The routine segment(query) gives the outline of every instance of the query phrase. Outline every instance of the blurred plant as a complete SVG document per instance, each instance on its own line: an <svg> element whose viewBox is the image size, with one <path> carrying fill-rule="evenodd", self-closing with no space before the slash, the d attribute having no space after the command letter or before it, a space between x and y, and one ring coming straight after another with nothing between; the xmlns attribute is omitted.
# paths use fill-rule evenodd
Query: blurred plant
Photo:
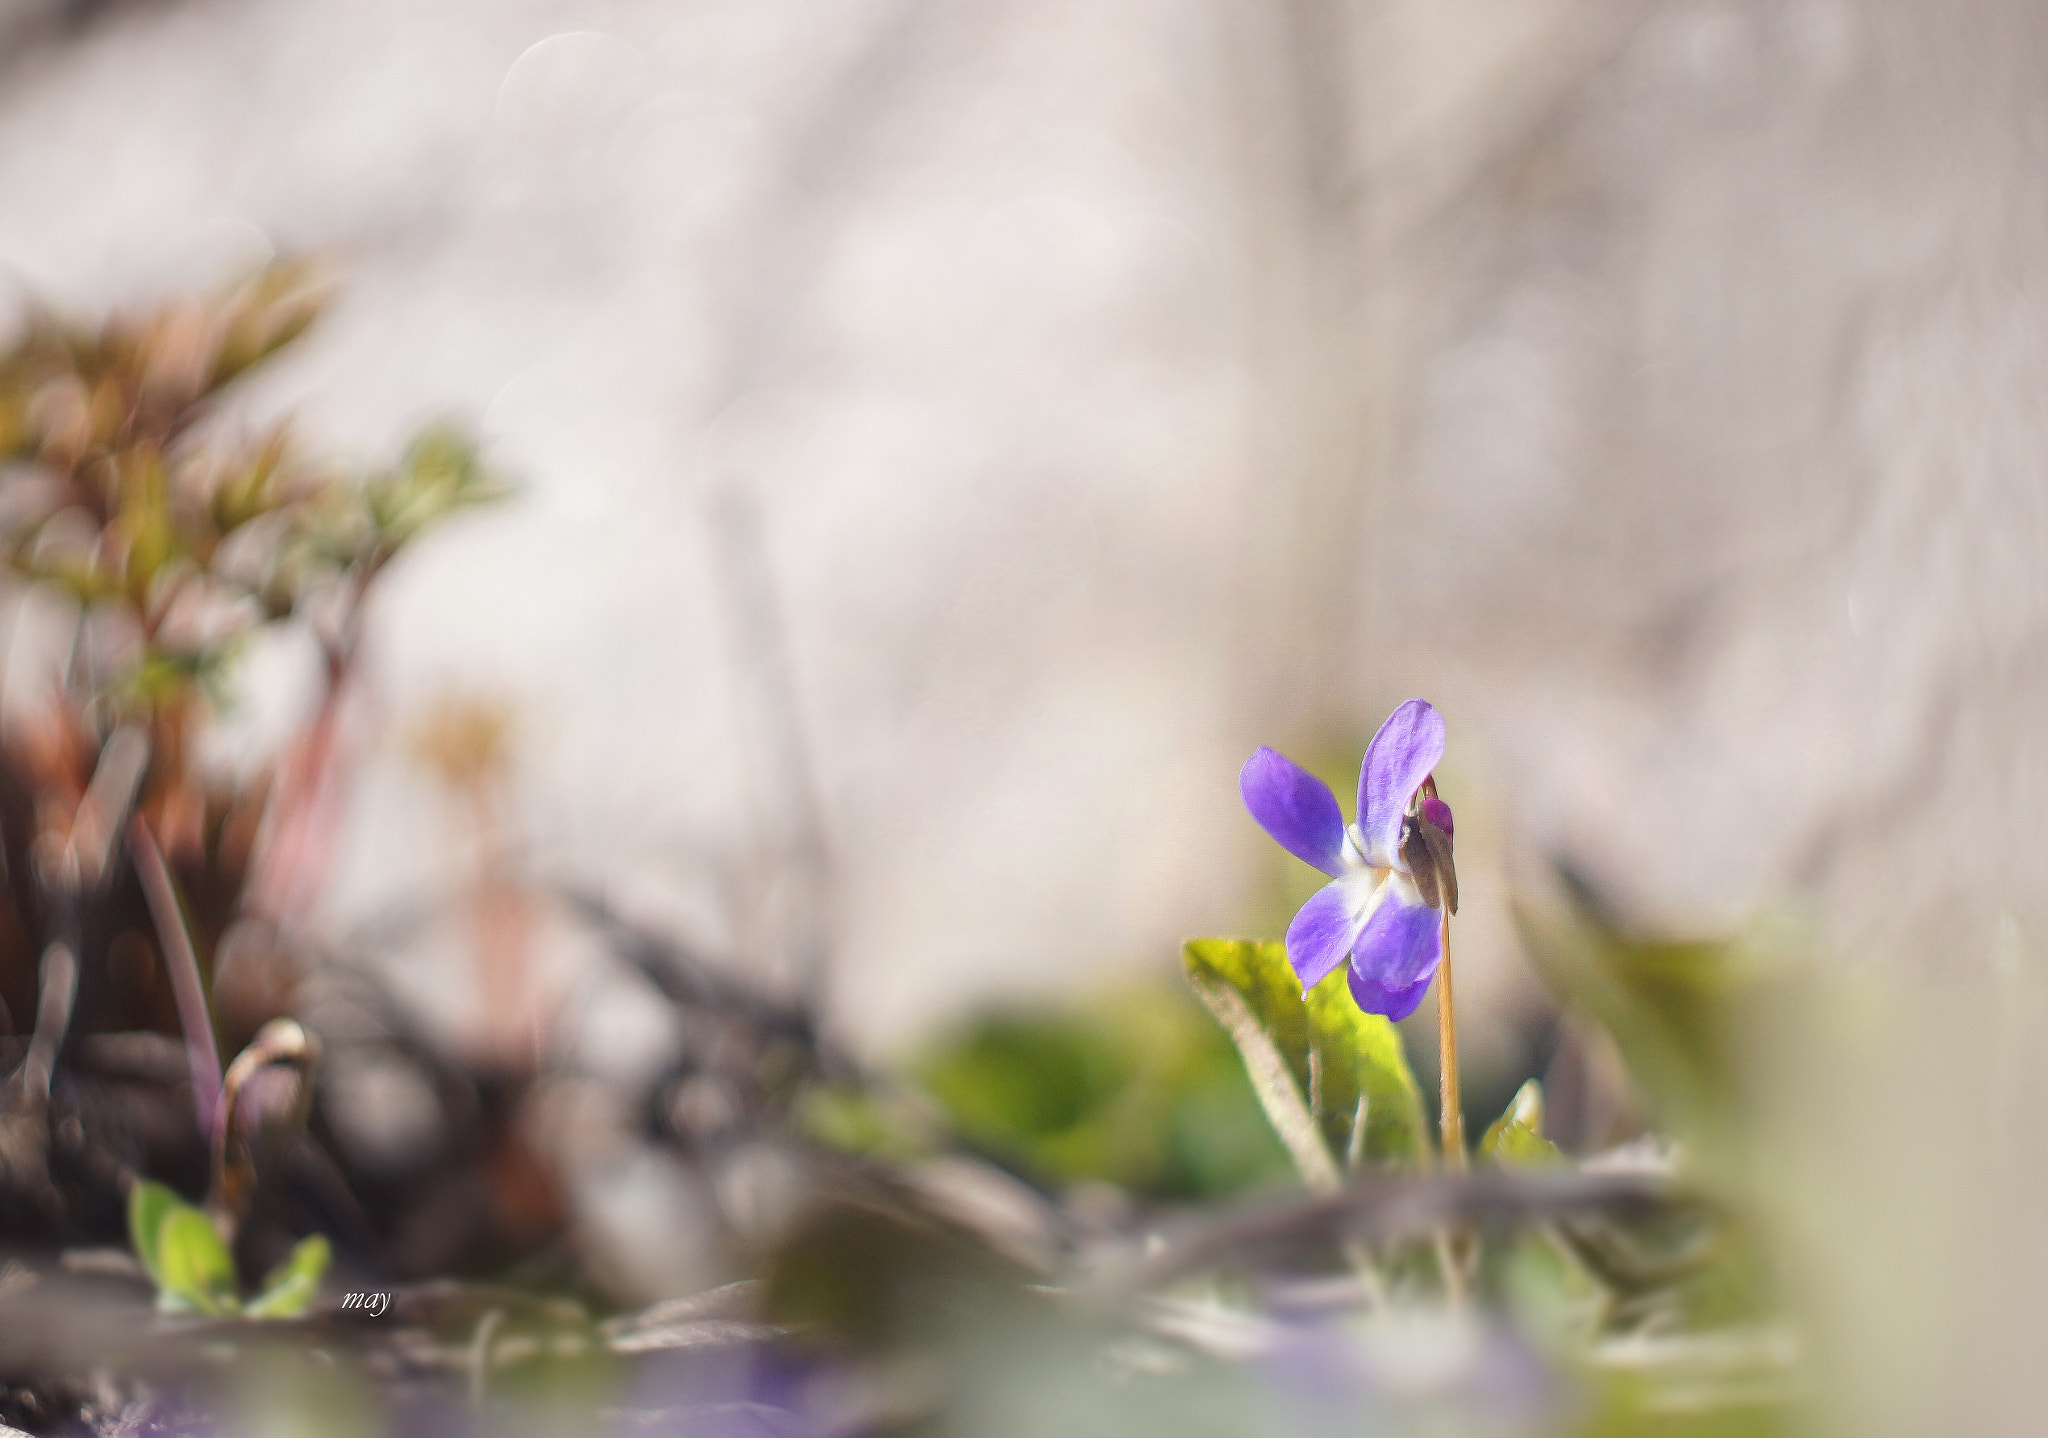
<svg viewBox="0 0 2048 1438"><path fill-rule="evenodd" d="M295 616L308 618L332 670L345 666L359 641L364 592L393 557L435 522L499 494L459 435L432 430L414 443L398 467L351 481L320 471L299 456L283 424L252 440L235 440L208 429L224 389L306 330L326 297L308 265L274 265L214 302L174 302L141 322L114 319L94 334L39 314L0 364L0 459L12 463L0 540L17 575L71 598L82 634L65 687L99 728L139 714L151 721L158 769L183 756L186 729L201 699L223 700L224 667L257 628Z"/></svg>
<svg viewBox="0 0 2048 1438"><path fill-rule="evenodd" d="M433 700L411 727L411 750L455 803L474 858L466 902L477 985L485 1007L473 1043L481 1061L513 1071L531 1068L545 1037L547 1007L535 990L531 952L540 911L513 857L510 791L516 719L509 699L448 693Z"/></svg>
<svg viewBox="0 0 2048 1438"><path fill-rule="evenodd" d="M1581 1263L1608 1289L1616 1321L1693 1328L1755 1320L1770 1309L1774 1284L1754 1215L1770 1203L1769 1176L1761 1170L1760 1107L1772 1100L1765 1072L1751 1060L1774 1024L1813 1030L1809 996L1801 992L1796 950L1781 950L1768 927L1723 940L1681 940L1633 934L1581 876L1560 869L1561 904L1522 903L1516 910L1530 955L1561 1002L1589 1013L1611 1034L1656 1123L1657 1135L1631 1146L1639 1161L1678 1175L1713 1198L1719 1221L1648 1226L1566 1225L1561 1234Z"/></svg>
<svg viewBox="0 0 2048 1438"><path fill-rule="evenodd" d="M1709 1169L1726 1178L1747 1161L1744 1135L1752 1129L1756 1105L1764 1099L1744 1065L1757 1035L1776 1015L1805 1012L1794 982L1798 968L1777 952L1762 928L1741 939L1676 939L1632 933L1582 875L1563 867L1557 872L1559 901L1544 906L1526 901L1516 906L1517 922L1536 970L1560 1001L1588 1012L1612 1037L1661 1130L1704 1152Z"/></svg>
<svg viewBox="0 0 2048 1438"><path fill-rule="evenodd" d="M138 1178L129 1191L128 1222L131 1244L144 1269L158 1285L160 1310L267 1318L297 1315L312 1304L331 1257L327 1239L318 1233L300 1240L259 1286L259 1295L245 1305L239 1300L233 1246L259 1177L258 1153L295 1141L304 1126L311 1096L310 1068L318 1055L318 1044L292 1019L271 1020L229 1067L224 1078L205 1208L185 1204L170 1187Z"/></svg>
<svg viewBox="0 0 2048 1438"><path fill-rule="evenodd" d="M514 721L509 703L484 697L447 694L429 705L412 728L412 751L457 798L477 811L478 838L489 837L496 824L495 807L512 761Z"/></svg>
<svg viewBox="0 0 2048 1438"><path fill-rule="evenodd" d="M1543 1096L1540 1082L1532 1078L1521 1086L1507 1109L1483 1134L1479 1147L1479 1155L1482 1159L1510 1166L1543 1167L1565 1163L1561 1149L1543 1134Z"/></svg>
<svg viewBox="0 0 2048 1438"><path fill-rule="evenodd" d="M203 1211L182 1201L172 1189L149 1180L138 1180L131 1191L128 1213L131 1241L136 1255L158 1289L158 1309L168 1313L235 1314L259 1319L297 1316L311 1307L332 1258L327 1238L316 1233L304 1239L262 1281L255 1296L245 1302L240 1298L234 1263L227 1244Z"/></svg>
<svg viewBox="0 0 2048 1438"><path fill-rule="evenodd" d="M215 1029L239 1044L288 1000L288 983L251 983L252 1006L225 1009L209 980L226 932L248 911L291 920L322 864L340 699L360 649L368 594L391 561L440 520L501 495L461 436L429 430L390 468L354 476L304 458L282 421L251 437L232 432L220 413L227 391L309 328L327 293L310 265L284 261L215 297L174 301L141 318L116 317L94 330L37 312L0 360L0 549L10 570L41 602L16 613L58 627L64 657L50 687L0 739L0 1014L35 1014L37 1034L58 1052L67 1033L110 1029L182 1031L191 1059L200 1128L213 1129L219 1074ZM310 636L322 659L323 696L281 765L247 765L241 774L202 773L194 744L232 700L233 661L257 635L289 627ZM0 1120L0 1205L26 1191L47 1214L57 1205L46 1176L47 1124L17 1102ZM113 1134L121 1164L135 1162L131 1140ZM249 945L282 965L275 943Z"/></svg>
<svg viewBox="0 0 2048 1438"><path fill-rule="evenodd" d="M1158 1200L1214 1199L1271 1182L1286 1172L1286 1158L1267 1129L1231 1047L1199 1011L1175 993L1143 986L1110 991L1087 1003L1059 1010L992 1014L943 1044L917 1065L916 1074L956 1133L970 1146L1042 1183L1058 1186L1090 1181L1111 1183L1139 1198Z"/></svg>
<svg viewBox="0 0 2048 1438"><path fill-rule="evenodd" d="M265 1159L288 1147L303 1133L312 1100L312 1070L321 1052L318 1042L293 1019L277 1018L267 1023L229 1066L223 1079L218 1120L214 1127L210 1182L206 1207L215 1226L232 1243L252 1203Z"/></svg>

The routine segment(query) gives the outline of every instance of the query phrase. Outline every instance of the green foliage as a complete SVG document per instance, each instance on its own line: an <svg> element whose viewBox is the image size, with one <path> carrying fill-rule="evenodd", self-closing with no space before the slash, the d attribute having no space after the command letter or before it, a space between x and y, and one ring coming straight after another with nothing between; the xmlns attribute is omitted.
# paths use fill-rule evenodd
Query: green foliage
<svg viewBox="0 0 2048 1438"><path fill-rule="evenodd" d="M220 393L312 325L326 292L309 266L287 261L211 299L175 301L138 320L114 319L95 331L41 314L0 358L0 453L8 502L0 519L0 555L22 581L64 595L107 627L111 642L92 645L81 697L123 718L176 710L196 697L218 704L220 674L255 629L294 616L312 617L333 662L347 654L365 587L403 548L452 514L502 497L464 436L443 427L422 434L394 469L360 478L311 463L295 451L285 426L248 441L208 424Z"/></svg>
<svg viewBox="0 0 2048 1438"><path fill-rule="evenodd" d="M918 1067L918 1076L954 1130L978 1148L1050 1184L1102 1179L1149 1198L1190 1199L1226 1195L1275 1179L1286 1171L1285 1158L1266 1126L1230 1045L1180 991L1145 985L1106 994L1080 1008L991 1015L936 1049Z"/></svg>
<svg viewBox="0 0 2048 1438"><path fill-rule="evenodd" d="M1785 1333L1767 1329L1739 1329L1705 1335L1678 1335L1597 1346L1580 1361L1586 1413L1572 1431L1576 1438L1786 1438L1815 1431L1814 1414L1802 1391L1797 1362Z"/></svg>
<svg viewBox="0 0 2048 1438"><path fill-rule="evenodd" d="M208 1217L162 1184L140 1179L131 1190L128 1209L130 1237L138 1258L158 1288L158 1307L167 1312L194 1312L211 1315L239 1314L252 1318L279 1318L301 1315L313 1303L332 1256L326 1237L315 1234L301 1241L266 1278L259 1295L244 1306L239 1297L235 1267L229 1251Z"/></svg>
<svg viewBox="0 0 2048 1438"><path fill-rule="evenodd" d="M152 1279L162 1283L158 1255L158 1236L164 1220L173 1209L182 1205L182 1201L168 1186L148 1180L137 1180L129 1195L128 1220L131 1243L139 1260Z"/></svg>
<svg viewBox="0 0 2048 1438"><path fill-rule="evenodd" d="M375 477L362 490L367 512L381 549L391 553L457 511L500 500L509 492L484 470L468 438L453 429L434 427L411 443L398 469Z"/></svg>
<svg viewBox="0 0 2048 1438"><path fill-rule="evenodd" d="M158 1230L156 1244L160 1305L171 1311L193 1310L210 1315L231 1312L237 1307L235 1264L216 1230L203 1213L181 1203L165 1213Z"/></svg>
<svg viewBox="0 0 2048 1438"><path fill-rule="evenodd" d="M328 287L315 266L305 261L288 261L264 267L234 292L220 319L219 337L207 379L209 389L223 386L299 337L314 323L328 299Z"/></svg>
<svg viewBox="0 0 2048 1438"><path fill-rule="evenodd" d="M1557 1146L1542 1134L1543 1102L1540 1082L1532 1079L1523 1084L1506 1110L1483 1134L1479 1147L1480 1159L1511 1167L1549 1167L1562 1165L1567 1161Z"/></svg>
<svg viewBox="0 0 2048 1438"><path fill-rule="evenodd" d="M1309 1188L1328 1191L1341 1181L1337 1155L1346 1153L1351 1136L1342 1116L1366 1099L1365 1157L1413 1161L1427 1154L1420 1095L1392 1024L1357 1010L1338 974L1303 1001L1281 943L1210 939L1189 942L1184 953L1190 982L1237 1045L1270 1121ZM1646 1324L1715 1325L1752 1321L1762 1310L1754 1252L1732 1237L1727 1215L1707 1207L1677 1204L1630 1217L1585 1215L1513 1234L1493 1235L1473 1249L1494 1283L1522 1289L1524 1306L1544 1314L1542 1325L1579 1325L1584 1334L1634 1331ZM1544 1134L1541 1084L1530 1079L1480 1139L1481 1162L1517 1169L1564 1168L1571 1162ZM1670 1020L1687 1022L1683 1007Z"/></svg>
<svg viewBox="0 0 2048 1438"><path fill-rule="evenodd" d="M796 1107L797 1124L810 1139L831 1148L883 1159L908 1159L924 1153L930 1146L930 1135L914 1115L902 1113L870 1090L853 1084L821 1084L804 1091Z"/></svg>
<svg viewBox="0 0 2048 1438"><path fill-rule="evenodd" d="M1201 993L1222 986L1235 994L1277 1051L1305 1099L1325 1146L1335 1155L1349 1154L1361 1103L1365 1104L1364 1160L1411 1163L1426 1153L1427 1129L1421 1097L1398 1030L1382 1016L1362 1012L1350 997L1341 972L1331 975L1304 1000L1281 942L1207 938L1188 941L1183 952L1189 982Z"/></svg>
<svg viewBox="0 0 2048 1438"><path fill-rule="evenodd" d="M331 1248L324 1235L314 1234L301 1240L265 1278L257 1295L243 1310L246 1317L269 1318L296 1316L306 1311L317 1296L320 1283L331 1261Z"/></svg>

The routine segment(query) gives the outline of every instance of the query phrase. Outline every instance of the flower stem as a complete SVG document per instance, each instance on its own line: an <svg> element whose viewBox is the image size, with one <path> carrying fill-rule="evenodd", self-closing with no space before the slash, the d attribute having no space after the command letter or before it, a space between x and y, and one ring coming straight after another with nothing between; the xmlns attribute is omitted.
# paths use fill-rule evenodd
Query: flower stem
<svg viewBox="0 0 2048 1438"><path fill-rule="evenodd" d="M1441 934L1442 956L1437 979L1438 1003L1441 1113L1440 1118L1440 1140L1446 1164L1451 1171L1464 1171L1468 1164L1463 1125L1456 1042L1450 934L1450 915L1447 909L1443 914Z"/></svg>

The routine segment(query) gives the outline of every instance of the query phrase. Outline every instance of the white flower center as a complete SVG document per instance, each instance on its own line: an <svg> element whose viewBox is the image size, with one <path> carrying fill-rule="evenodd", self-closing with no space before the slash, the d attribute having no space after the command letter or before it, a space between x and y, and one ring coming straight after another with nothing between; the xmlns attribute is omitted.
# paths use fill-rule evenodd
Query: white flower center
<svg viewBox="0 0 2048 1438"><path fill-rule="evenodd" d="M1348 868L1364 870L1378 868L1367 860L1363 839L1356 823L1345 826L1344 839L1341 851L1341 860Z"/></svg>

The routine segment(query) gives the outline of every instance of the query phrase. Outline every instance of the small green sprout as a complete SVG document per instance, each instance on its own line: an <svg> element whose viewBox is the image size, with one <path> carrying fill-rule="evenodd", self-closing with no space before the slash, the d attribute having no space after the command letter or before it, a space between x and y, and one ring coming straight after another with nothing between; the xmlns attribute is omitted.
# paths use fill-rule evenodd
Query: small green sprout
<svg viewBox="0 0 2048 1438"><path fill-rule="evenodd" d="M1479 1146L1480 1158L1508 1167L1551 1167L1568 1162L1557 1145L1543 1135L1543 1100L1540 1082L1532 1078L1521 1086L1508 1108L1486 1131Z"/></svg>
<svg viewBox="0 0 2048 1438"><path fill-rule="evenodd" d="M324 1235L314 1234L303 1240L265 1277L257 1295L245 1303L240 1299L232 1255L212 1223L201 1210L183 1201L168 1186L139 1179L129 1194L129 1227L136 1255L157 1286L160 1312L238 1315L258 1319L293 1317L304 1313L312 1304L331 1259L331 1249Z"/></svg>

